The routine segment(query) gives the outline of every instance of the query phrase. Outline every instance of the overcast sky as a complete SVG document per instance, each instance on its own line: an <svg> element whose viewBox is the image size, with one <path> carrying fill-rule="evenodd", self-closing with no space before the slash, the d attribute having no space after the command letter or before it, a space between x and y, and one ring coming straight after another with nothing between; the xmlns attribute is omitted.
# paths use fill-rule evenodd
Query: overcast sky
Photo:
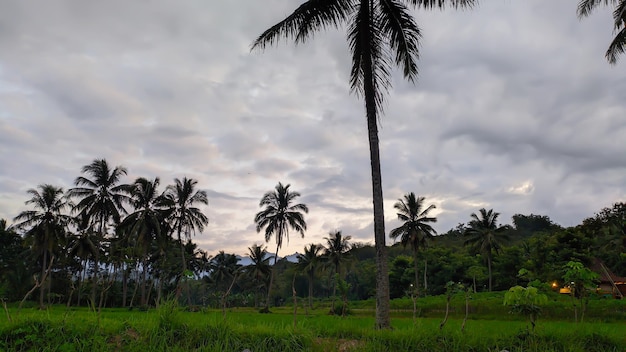
<svg viewBox="0 0 626 352"><path fill-rule="evenodd" d="M284 42L263 52L249 52L250 44L260 33L289 14L302 0L192 0L170 1L0 0L0 218L11 219L25 209L26 190L46 182L69 189L83 166L98 158L129 168L128 184L138 177L160 177L163 186L185 176L199 180L199 186L208 192L210 225L193 239L213 255L220 249L244 255L253 243L263 243L263 234L257 234L253 221L261 196L281 181L303 195L299 200L309 206L305 239L293 232L279 255L301 251L306 243L321 243L331 230L341 230L356 241L373 242L370 164L363 102L349 92L350 59L344 29L319 33L308 44L297 46ZM444 233L483 207L501 212L500 222L509 224L514 213L547 215L562 226L573 226L607 206L626 199L626 79L623 61L611 67L602 56L612 37L611 8L601 8L588 18L577 20L575 0L484 1L472 11L416 12L423 35L417 84L407 83L395 72L380 129L386 232L399 225L392 204L409 191L436 205L437 232Z"/></svg>

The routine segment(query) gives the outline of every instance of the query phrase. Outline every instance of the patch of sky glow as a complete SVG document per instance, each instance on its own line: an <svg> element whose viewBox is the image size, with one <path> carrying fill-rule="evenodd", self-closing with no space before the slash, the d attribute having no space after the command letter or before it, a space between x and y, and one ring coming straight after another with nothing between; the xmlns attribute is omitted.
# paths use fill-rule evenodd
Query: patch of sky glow
<svg viewBox="0 0 626 352"><path fill-rule="evenodd" d="M527 195L533 193L534 189L534 185L533 185L532 181L526 181L518 185L510 187L508 190L509 193L520 195Z"/></svg>

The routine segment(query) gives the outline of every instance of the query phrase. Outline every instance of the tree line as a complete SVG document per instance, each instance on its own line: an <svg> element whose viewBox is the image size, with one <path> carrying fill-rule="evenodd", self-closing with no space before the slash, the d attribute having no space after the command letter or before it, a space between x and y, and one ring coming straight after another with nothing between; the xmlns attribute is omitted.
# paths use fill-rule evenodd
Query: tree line
<svg viewBox="0 0 626 352"><path fill-rule="evenodd" d="M164 282L171 283L180 297L184 290L190 304L188 278L199 265L198 259L209 257L190 241L195 231L202 231L209 220L197 206L208 203L206 192L197 189L197 181L189 178L176 179L161 192L159 178L149 179L140 176L131 184L121 184L121 177L127 174L126 167L111 167L105 159L97 159L82 168L82 175L73 180L75 187L67 190L50 184L42 184L26 192L30 198L25 203L33 209L23 211L13 219L17 223L9 229L2 221L4 247L2 272L4 295L13 298L24 289L24 285L34 285L28 293L39 289L39 307L44 307L44 298L48 296L48 303L56 296L67 298L67 304L80 304L86 284L90 289L88 303L93 306L102 306L111 287L119 281L122 288L122 305L126 307L129 296L128 283L133 272L136 276L130 304L134 303L137 294L140 305L146 305L149 299L148 276L156 279L157 300L162 296ZM59 293L59 287L54 287L54 282L66 289ZM20 247L28 247L26 252L20 251ZM32 271L37 267L37 275Z"/></svg>
<svg viewBox="0 0 626 352"><path fill-rule="evenodd" d="M313 308L317 299L329 300L332 313L344 314L348 300L373 299L376 293L376 247L366 243L351 242L352 238L338 230L330 232L323 243L307 244L295 263L278 257L278 252L292 230L304 237L308 207L296 201L300 194L279 182L275 188L262 196L259 210L254 219L258 232L264 232L265 242L276 241L276 252L270 254L265 246L254 244L248 248L251 264L242 267L237 256L222 251L211 257L192 241L193 234L204 229L209 220L197 206L208 203L206 192L197 189L197 181L187 178L179 179L159 190L160 179L137 178L132 184L123 184L121 179L127 172L123 166L110 167L106 160L101 159L85 165L69 191L46 183L27 191L29 198L25 203L33 209L23 211L14 218L15 225L9 227L6 220L0 220L0 297L9 300L24 300L38 292L38 306L62 302L68 305L143 307L157 305L166 296L177 298L189 307L204 306L255 306L263 311L299 297L307 297L306 307ZM626 204L618 203L585 220L577 227L563 228L546 216L515 214L510 225L498 224L499 213L484 208L470 215L468 221L439 236L431 226L438 219L428 214L436 207L410 191L394 204L401 225L390 231L389 237L399 242L388 248L390 298L444 294L449 282L458 282L477 291L502 290L532 282L559 282L563 276L565 264L575 260L588 267L595 258L601 258L617 275L626 275Z"/></svg>

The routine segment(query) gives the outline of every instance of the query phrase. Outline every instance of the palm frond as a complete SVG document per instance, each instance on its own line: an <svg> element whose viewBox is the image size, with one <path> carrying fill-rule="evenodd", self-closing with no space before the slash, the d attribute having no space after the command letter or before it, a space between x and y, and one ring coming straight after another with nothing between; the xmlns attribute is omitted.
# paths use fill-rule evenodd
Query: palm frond
<svg viewBox="0 0 626 352"><path fill-rule="evenodd" d="M609 62L609 63L613 64L617 63L618 56L626 52L626 26L621 31L617 33L617 34L609 46L608 50L606 51L605 56Z"/></svg>
<svg viewBox="0 0 626 352"><path fill-rule="evenodd" d="M377 110L381 111L383 107L383 102L384 94L390 86L390 66L388 60L389 54L386 50L384 34L380 27L381 24L377 15L379 9L375 6L371 6L371 2L367 0L362 0L357 10L354 14L348 33L349 46L352 53L352 65L350 77L350 82L351 90L361 96L367 92L371 94L371 97L365 97L366 100L373 99Z"/></svg>
<svg viewBox="0 0 626 352"><path fill-rule="evenodd" d="M618 31L626 25L626 0L621 0L618 4L616 8L613 12L614 26L614 31Z"/></svg>
<svg viewBox="0 0 626 352"><path fill-rule="evenodd" d="M410 4L418 8L430 9L437 8L443 9L447 6L457 9L458 8L471 8L479 2L476 0L405 0Z"/></svg>
<svg viewBox="0 0 626 352"><path fill-rule="evenodd" d="M251 49L263 49L268 45L272 45L282 38L294 38L296 43L301 43L312 36L315 31L325 28L329 26L336 27L340 26L345 20L353 8L353 0L309 0L302 4L289 16L264 32L253 42Z"/></svg>
<svg viewBox="0 0 626 352"><path fill-rule="evenodd" d="M402 68L404 77L413 82L418 75L417 62L419 58L419 39L422 37L420 31L413 17L402 3L396 0L381 0L380 15L381 28L389 39L390 48L395 52L395 63Z"/></svg>
<svg viewBox="0 0 626 352"><path fill-rule="evenodd" d="M585 17L589 16L594 9L603 2L606 6L607 5L611 2L615 2L617 0L581 0L578 5L577 10L577 14L579 18Z"/></svg>

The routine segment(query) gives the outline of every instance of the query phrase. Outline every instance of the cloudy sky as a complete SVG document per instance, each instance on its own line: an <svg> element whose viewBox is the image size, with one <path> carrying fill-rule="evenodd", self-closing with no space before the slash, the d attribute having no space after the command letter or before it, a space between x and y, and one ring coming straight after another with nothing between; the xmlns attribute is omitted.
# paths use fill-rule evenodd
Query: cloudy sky
<svg viewBox="0 0 626 352"><path fill-rule="evenodd" d="M210 225L194 239L211 254L221 250L244 254L253 243L262 243L264 235L256 233L253 220L261 196L279 182L290 183L310 209L304 240L293 232L280 254L292 253L338 229L356 241L373 242L369 155L363 102L349 93L348 80L350 64L344 29L320 33L304 46L284 42L263 52L250 52L250 44L256 36L294 10L302 0L194 0L168 1L0 0L0 218L11 219L25 208L26 190L44 182L69 188L82 167L97 158L106 158L110 164L128 167L127 183L140 176L161 178L163 186L185 176L199 180L199 186L208 192ZM418 83L407 83L396 71L380 124L381 151L387 232L398 225L392 204L411 190L436 205L437 230L444 233L483 207L500 212L504 224L516 213L547 215L562 226L572 226L612 203L626 200L626 117L624 61L611 67L602 56L612 37L609 8L602 8L584 21L576 19L576 0L484 1L472 11L416 12L423 35Z"/></svg>

